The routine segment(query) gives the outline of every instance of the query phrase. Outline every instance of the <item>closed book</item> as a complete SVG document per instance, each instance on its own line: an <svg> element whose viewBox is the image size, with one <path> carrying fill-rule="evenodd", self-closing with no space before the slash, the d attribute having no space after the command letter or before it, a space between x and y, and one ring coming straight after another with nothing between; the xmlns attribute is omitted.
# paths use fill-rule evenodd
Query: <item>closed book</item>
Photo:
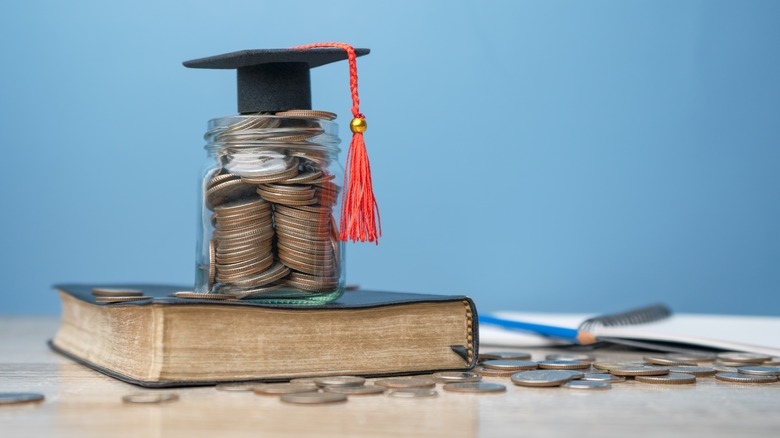
<svg viewBox="0 0 780 438"><path fill-rule="evenodd" d="M161 285L102 285L98 286L141 290L150 300L122 303L97 303L92 293L93 285L70 284L56 286L62 301L61 326L50 344L54 350L110 376L135 384L151 387L189 386L242 381L283 381L292 378L329 375L388 376L471 369L476 362L478 351L477 313L473 301L469 297L368 291L347 291L341 298L327 305L303 306L272 305L255 302L205 300L176 298L171 294L187 288Z"/></svg>

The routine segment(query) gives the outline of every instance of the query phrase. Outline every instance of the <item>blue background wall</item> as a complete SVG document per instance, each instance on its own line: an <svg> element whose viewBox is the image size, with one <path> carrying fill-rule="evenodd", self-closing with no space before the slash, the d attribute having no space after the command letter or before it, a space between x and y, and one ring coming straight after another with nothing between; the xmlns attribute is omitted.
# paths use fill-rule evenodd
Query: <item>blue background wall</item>
<svg viewBox="0 0 780 438"><path fill-rule="evenodd" d="M274 48L321 41L345 41L374 51L359 61L361 105L370 125L367 137L385 234L379 245L348 246L348 281L371 289L472 294L482 310L610 311L655 301L667 302L678 311L780 314L780 108L780 2L722 1L354 2L265 2L261 1L3 2L0 6L0 143L2 147L0 238L0 314L59 312L50 285L56 282L192 282L196 207L196 175L204 157L202 137L208 118L235 113L234 74L222 71L187 70L182 60L248 48ZM314 107L341 113L342 139L348 139L349 99L346 63L314 71Z"/></svg>

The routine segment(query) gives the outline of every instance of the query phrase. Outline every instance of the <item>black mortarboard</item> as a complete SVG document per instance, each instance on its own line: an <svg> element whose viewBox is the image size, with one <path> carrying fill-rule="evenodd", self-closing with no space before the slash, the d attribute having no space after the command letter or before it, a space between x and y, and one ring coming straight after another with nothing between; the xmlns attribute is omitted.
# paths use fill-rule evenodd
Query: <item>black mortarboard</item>
<svg viewBox="0 0 780 438"><path fill-rule="evenodd" d="M347 59L347 52L338 48L314 48L305 50L295 49L280 49L246 50L186 61L182 64L186 67L216 69L237 69L238 107L239 113L277 112L296 109L311 109L310 69L323 65ZM354 50L357 57L370 53L369 49L359 48Z"/></svg>

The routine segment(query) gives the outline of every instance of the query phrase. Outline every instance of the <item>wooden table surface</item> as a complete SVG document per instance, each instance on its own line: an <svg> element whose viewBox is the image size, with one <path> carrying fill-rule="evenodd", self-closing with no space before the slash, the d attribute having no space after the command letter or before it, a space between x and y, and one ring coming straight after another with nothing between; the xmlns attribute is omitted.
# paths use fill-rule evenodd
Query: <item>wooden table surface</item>
<svg viewBox="0 0 780 438"><path fill-rule="evenodd" d="M778 436L780 432L780 383L747 385L719 382L712 378L699 378L695 385L672 386L645 384L631 381L614 385L610 391L578 391L561 388L528 388L515 386L506 378L488 378L484 380L506 384L508 392L495 395L461 394L439 391L439 397L426 399L399 399L382 395L350 398L348 402L335 405L301 406L284 404L275 397L259 396L251 393L218 391L211 387L148 390L118 381L75 363L50 351L45 343L57 330L58 320L52 317L0 317L0 392L37 392L45 394L46 400L40 404L0 406L0 437L40 437L141 436L145 437L320 436L436 436L469 437L476 436L637 437L650 436L711 437ZM159 405L130 405L122 403L121 397L127 393L152 392L176 392L180 401ZM602 360L639 360L641 354L603 351L595 354ZM538 361L552 349L527 349Z"/></svg>

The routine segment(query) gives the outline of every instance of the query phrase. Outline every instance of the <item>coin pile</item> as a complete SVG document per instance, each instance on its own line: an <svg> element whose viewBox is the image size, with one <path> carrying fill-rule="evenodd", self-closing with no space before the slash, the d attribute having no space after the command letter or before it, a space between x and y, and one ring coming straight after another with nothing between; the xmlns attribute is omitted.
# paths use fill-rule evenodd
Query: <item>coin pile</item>
<svg viewBox="0 0 780 438"><path fill-rule="evenodd" d="M338 234L332 210L337 201L339 189L327 168L330 163L328 154L316 148L296 145L323 131L311 128L288 128L280 125L296 119L273 119L243 120L224 128L215 136L223 148L219 157L220 168L211 174L204 186L204 206L212 212L211 220L214 230L209 245L209 292L231 294L239 298L251 298L284 287L310 292L327 292L335 290L339 285L340 261ZM291 111L278 114L283 116L335 118L332 113L313 111L300 112Z"/></svg>
<svg viewBox="0 0 780 438"><path fill-rule="evenodd" d="M499 394L508 392L504 384L482 381L482 377L509 377L511 382L520 387L543 388L559 387L579 391L602 391L611 389L613 385L631 380L642 384L685 385L696 384L697 378L714 376L718 382L748 383L753 384L778 382L780 374L780 360L763 355L727 352L717 355L708 353L672 354L660 354L644 356L642 361L618 362L599 362L594 355L575 353L547 355L543 360L531 361L531 354L518 352L492 352L480 354L479 365L471 372L441 372L425 375L374 379L369 381L361 377L343 376L293 379L289 383L259 384L246 383L218 385L217 389L225 391L253 391L259 395L279 396L283 402L297 404L321 404L347 401L349 397L384 394L395 398L432 398L438 396L437 383L446 393ZM723 362L744 364L731 372L718 372L717 367ZM705 366L701 364L710 362L712 366Z"/></svg>

